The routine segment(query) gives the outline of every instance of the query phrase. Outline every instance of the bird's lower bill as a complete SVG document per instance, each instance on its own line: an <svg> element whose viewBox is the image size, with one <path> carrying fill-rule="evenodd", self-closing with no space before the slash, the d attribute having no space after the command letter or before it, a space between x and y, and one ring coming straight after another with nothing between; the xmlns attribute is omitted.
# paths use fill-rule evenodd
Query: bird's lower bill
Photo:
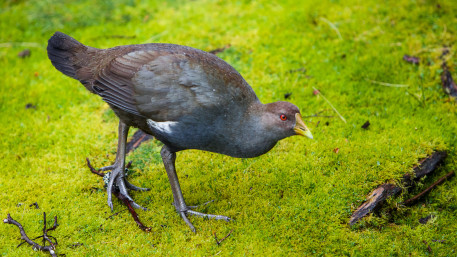
<svg viewBox="0 0 457 257"><path fill-rule="evenodd" d="M313 138L312 134L303 121L303 120L300 114L298 113L297 112L295 116L296 120L296 124L294 128L295 134L305 136L311 139L313 139Z"/></svg>

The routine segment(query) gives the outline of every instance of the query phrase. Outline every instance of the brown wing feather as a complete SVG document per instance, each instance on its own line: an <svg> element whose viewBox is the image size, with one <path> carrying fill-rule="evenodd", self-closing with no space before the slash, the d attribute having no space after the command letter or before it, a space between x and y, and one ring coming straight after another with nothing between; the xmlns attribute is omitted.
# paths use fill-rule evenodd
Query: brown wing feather
<svg viewBox="0 0 457 257"><path fill-rule="evenodd" d="M98 94L109 104L132 114L153 119L157 121L165 121L176 120L183 115L193 113L198 109L229 108L229 104L247 104L251 101L258 101L255 93L236 70L222 60L215 56L199 50L187 47L167 44L148 44L119 47L104 50L99 53L100 58L97 62L98 67L92 89Z"/></svg>
<svg viewBox="0 0 457 257"><path fill-rule="evenodd" d="M145 56L139 59L128 58L129 54L136 52L136 46L126 46L124 47L118 47L101 51L96 58L97 70L93 83L93 91L102 97L104 101L111 105L129 113L139 116L144 116L138 111L134 96L134 86L132 83L132 78L139 68L149 61L150 56Z"/></svg>

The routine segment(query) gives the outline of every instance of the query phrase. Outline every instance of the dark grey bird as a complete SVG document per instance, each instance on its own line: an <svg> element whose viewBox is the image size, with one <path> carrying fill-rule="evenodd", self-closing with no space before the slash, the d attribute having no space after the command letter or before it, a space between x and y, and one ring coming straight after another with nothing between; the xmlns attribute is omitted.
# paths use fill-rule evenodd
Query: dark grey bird
<svg viewBox="0 0 457 257"><path fill-rule="evenodd" d="M266 153L280 140L293 135L301 135L312 138L312 134L302 120L299 109L293 104L281 101L267 104L262 104L250 86L236 70L217 56L194 48L179 45L154 43L148 44L119 46L107 49L99 49L83 45L72 37L57 31L49 40L47 48L48 56L55 68L64 74L79 81L91 92L100 96L111 108L119 118L119 135L116 159L113 165L101 168L102 171L112 170L107 188L108 204L113 210L111 195L113 186L117 186L122 194L132 201L134 207L143 209L128 195L128 190L149 190L134 186L125 179L125 150L127 134L130 127L136 127L160 140L163 144L161 155L171 186L176 210L193 231L196 230L187 217L188 214L209 218L231 220L225 216L200 213L192 210L185 202L179 183L175 168L176 152L188 149L196 149L218 153L240 158L256 157Z"/></svg>

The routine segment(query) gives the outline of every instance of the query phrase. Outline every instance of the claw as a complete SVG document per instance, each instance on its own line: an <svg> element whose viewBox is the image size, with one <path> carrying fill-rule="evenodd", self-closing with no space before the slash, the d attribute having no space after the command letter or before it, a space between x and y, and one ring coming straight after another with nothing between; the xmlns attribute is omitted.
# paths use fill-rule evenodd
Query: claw
<svg viewBox="0 0 457 257"><path fill-rule="evenodd" d="M195 228L188 218L188 217L186 216L191 215L204 218L219 220L224 220L228 222L233 220L232 219L226 216L220 215L207 214L194 211L190 210L185 210L187 211L178 211L181 217L194 233L196 233L196 229Z"/></svg>
<svg viewBox="0 0 457 257"><path fill-rule="evenodd" d="M231 218L221 215L207 214L198 212L191 210L187 210L186 213L189 214L199 217L207 218L209 219L224 220L228 222L232 220Z"/></svg>
<svg viewBox="0 0 457 257"><path fill-rule="evenodd" d="M127 188L132 190L139 191L150 191L150 189L148 188L144 188L138 187L132 184L126 180L124 181Z"/></svg>
<svg viewBox="0 0 457 257"><path fill-rule="evenodd" d="M190 228L192 231L192 232L196 233L196 230L192 223L190 222L186 215L186 212L180 212L180 215L182 218Z"/></svg>

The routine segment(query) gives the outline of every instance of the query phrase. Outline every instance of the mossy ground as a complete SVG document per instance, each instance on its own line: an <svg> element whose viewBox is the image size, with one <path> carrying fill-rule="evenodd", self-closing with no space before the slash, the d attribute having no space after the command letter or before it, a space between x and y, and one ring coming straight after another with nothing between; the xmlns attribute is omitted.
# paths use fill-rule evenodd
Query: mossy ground
<svg viewBox="0 0 457 257"><path fill-rule="evenodd" d="M392 1L215 1L101 1L95 5L90 1L7 1L0 4L0 133L1 137L0 214L2 220L8 213L22 223L30 236L39 236L42 228L42 212L58 216L60 227L51 233L59 240L58 252L67 256L144 256L151 255L194 256L258 255L383 256L455 256L457 248L457 179L447 181L413 207L403 207L400 203L457 166L456 144L457 140L456 102L443 92L440 83L442 46L449 46L448 64L456 78L457 5L451 1L400 0ZM106 195L100 178L91 174L84 163L88 156L97 167L108 165L114 160L117 141L117 119L103 102L77 82L64 76L52 67L45 50L47 39L57 30L67 33L86 44L101 48L134 43L165 42L187 45L207 51L230 44L230 48L217 55L236 67L264 102L283 100L286 93L292 93L289 100L300 107L304 116L316 114L334 117L307 117L305 121L313 132L316 140L294 137L283 140L269 153L255 159L240 159L199 151L178 152L177 167L185 199L192 205L215 200L199 210L210 213L224 214L234 218L235 222L208 221L190 217L198 232L193 234L173 209L171 191L159 154L160 142L150 141L128 156L136 171L129 180L138 185L151 188L150 192L132 193L137 202L152 210L139 213L142 220L153 228L151 234L140 231L119 201L114 202L117 216L113 216L106 203ZM376 185L400 178L421 158L437 149L446 149L450 153L444 165L410 194L392 198L384 208L352 228L347 225L350 215ZM0 225L0 254L10 256L46 256L46 253L34 253L29 246L15 247L20 242L18 229L11 225ZM343 122L320 95L313 95L313 87L318 88L348 122ZM404 54L419 56L420 64L414 65L401 60ZM232 235L219 246L215 243L213 232L221 238L233 229ZM26 48L32 49L30 58L19 59L16 55ZM382 86L371 81L408 85L404 87ZM434 215L426 225L420 224L418 218ZM368 119L371 124L367 130L360 128ZM35 201L41 209L29 207ZM37 108L24 108L29 102ZM424 241L430 245L432 252L428 251Z"/></svg>

